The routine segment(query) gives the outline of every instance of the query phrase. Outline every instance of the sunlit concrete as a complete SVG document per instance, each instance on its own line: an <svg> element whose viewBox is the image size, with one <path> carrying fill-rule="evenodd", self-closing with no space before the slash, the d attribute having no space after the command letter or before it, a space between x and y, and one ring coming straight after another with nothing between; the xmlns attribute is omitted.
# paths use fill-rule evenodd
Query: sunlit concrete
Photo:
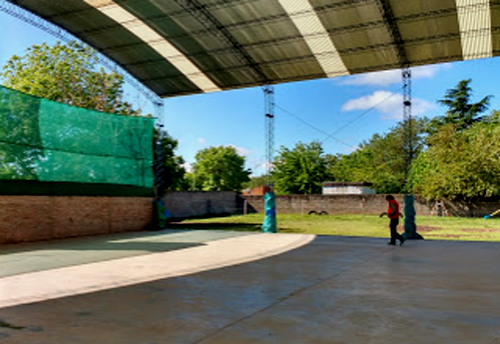
<svg viewBox="0 0 500 344"><path fill-rule="evenodd" d="M79 276L79 284L95 277L93 271L108 271L109 280L95 279L104 286L101 290L60 297L2 308L0 312L0 343L117 343L122 344L205 343L500 343L500 243L441 242L437 241L411 241L400 247L387 246L384 239L360 238L318 237L288 234L262 235L257 233L192 231L171 233L139 234L121 239L116 236L109 240L95 237L96 245L88 238L84 246L81 240L7 247L0 259L1 266L17 264L18 273L12 268L0 280L0 285L13 278L31 279L32 294L49 284L57 286L56 292L69 289L67 272L87 271L86 275ZM42 262L33 270L22 266L23 256L28 263L38 256ZM110 281L127 279L131 282L136 274L143 277L122 286L111 287ZM14 294L20 291L1 288L2 299L7 299ZM182 271L181 264L192 264L189 269L177 274L165 275L166 271ZM41 273L54 278L51 283L37 279ZM68 263L52 264L52 259L63 261L66 256ZM127 251L126 256L117 255L116 251ZM88 252L83 256L78 257L81 251ZM140 280L148 275L150 280Z"/></svg>

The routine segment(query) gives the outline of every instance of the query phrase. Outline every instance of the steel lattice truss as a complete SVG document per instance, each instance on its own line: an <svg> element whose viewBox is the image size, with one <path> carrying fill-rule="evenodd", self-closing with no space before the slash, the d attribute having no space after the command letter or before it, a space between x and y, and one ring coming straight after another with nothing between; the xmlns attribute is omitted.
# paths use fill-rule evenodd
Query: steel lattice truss
<svg viewBox="0 0 500 344"><path fill-rule="evenodd" d="M166 97L310 79L331 77L444 62L490 57L500 55L500 2L494 0L216 0L9 0L7 1L62 28L98 50L159 96Z"/></svg>

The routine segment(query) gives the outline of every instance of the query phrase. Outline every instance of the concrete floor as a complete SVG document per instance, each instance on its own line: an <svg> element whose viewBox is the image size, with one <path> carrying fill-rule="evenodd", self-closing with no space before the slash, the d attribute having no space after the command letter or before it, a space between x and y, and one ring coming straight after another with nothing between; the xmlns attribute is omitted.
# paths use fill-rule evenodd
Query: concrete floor
<svg viewBox="0 0 500 344"><path fill-rule="evenodd" d="M19 245L3 246L0 262L0 343L62 344L139 344L202 343L206 344L293 343L500 343L500 243L445 242L441 241L410 241L401 247L386 246L386 240L370 238L347 238L303 235L210 231L162 231Z"/></svg>

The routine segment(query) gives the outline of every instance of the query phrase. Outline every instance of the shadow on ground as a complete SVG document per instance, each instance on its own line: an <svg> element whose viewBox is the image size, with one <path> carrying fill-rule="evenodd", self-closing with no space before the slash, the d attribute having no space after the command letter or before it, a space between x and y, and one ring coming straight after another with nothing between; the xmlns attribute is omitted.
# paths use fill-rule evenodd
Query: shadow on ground
<svg viewBox="0 0 500 344"><path fill-rule="evenodd" d="M259 231L263 228L261 223L223 223L219 222L201 223L195 223L173 222L168 222L165 228L168 229L208 229L206 230L215 229L226 229L230 228L231 230L250 231Z"/></svg>
<svg viewBox="0 0 500 344"><path fill-rule="evenodd" d="M28 343L46 344L55 343L187 344L309 343L486 343L493 342L498 334L500 299L500 266L490 258L500 252L498 243L472 243L413 241L402 247L387 247L384 239L368 238L318 237L305 246L276 256L234 266L98 292L2 309L1 321L10 326L0 329L1 344Z"/></svg>

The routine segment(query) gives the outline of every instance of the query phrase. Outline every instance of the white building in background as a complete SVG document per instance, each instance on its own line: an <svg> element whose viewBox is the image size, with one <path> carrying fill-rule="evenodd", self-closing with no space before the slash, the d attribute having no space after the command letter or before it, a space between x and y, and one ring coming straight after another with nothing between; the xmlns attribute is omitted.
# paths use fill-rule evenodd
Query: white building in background
<svg viewBox="0 0 500 344"><path fill-rule="evenodd" d="M322 194L327 195L359 195L376 194L375 190L371 188L372 184L365 182L322 182Z"/></svg>

